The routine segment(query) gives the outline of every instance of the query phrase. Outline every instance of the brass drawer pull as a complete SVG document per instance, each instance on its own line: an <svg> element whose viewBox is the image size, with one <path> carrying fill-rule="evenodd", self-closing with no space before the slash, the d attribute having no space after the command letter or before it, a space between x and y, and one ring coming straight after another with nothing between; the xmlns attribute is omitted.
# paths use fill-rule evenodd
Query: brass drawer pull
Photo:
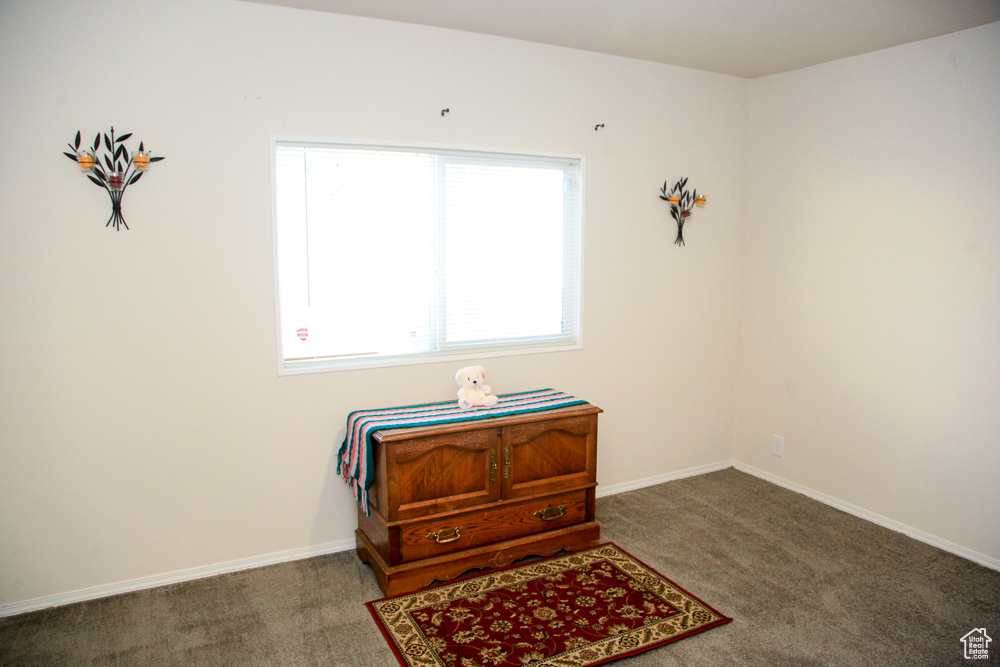
<svg viewBox="0 0 1000 667"><path fill-rule="evenodd" d="M427 536L428 539L432 539L441 544L452 542L458 540L461 534L465 529L464 525L451 529L446 529L429 533Z"/></svg>
<svg viewBox="0 0 1000 667"><path fill-rule="evenodd" d="M489 482L497 482L497 471L496 450L491 448L489 455L490 466L489 477Z"/></svg>
<svg viewBox="0 0 1000 667"><path fill-rule="evenodd" d="M511 469L511 449L508 447L503 449L503 479L506 480L510 479Z"/></svg>
<svg viewBox="0 0 1000 667"><path fill-rule="evenodd" d="M550 507L534 512L534 516L541 518L544 521L549 521L564 517L567 506L563 505L562 506Z"/></svg>

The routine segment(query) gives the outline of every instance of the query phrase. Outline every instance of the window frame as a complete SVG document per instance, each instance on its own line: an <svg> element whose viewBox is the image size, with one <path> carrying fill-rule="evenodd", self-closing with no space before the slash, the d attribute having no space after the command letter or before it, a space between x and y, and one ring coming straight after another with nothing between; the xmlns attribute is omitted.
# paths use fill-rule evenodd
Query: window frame
<svg viewBox="0 0 1000 667"><path fill-rule="evenodd" d="M583 348L585 189L586 159L584 155L561 153L401 142L299 137L295 136L271 136L270 147L272 209L272 252L275 305L276 357L279 376L378 368L536 354L579 350ZM484 160L494 157L499 159L578 164L578 231L576 240L575 277L577 292L575 308L575 341L565 341L565 336L535 337L535 341L521 345L498 348L495 343L468 343L458 346L445 343L438 349L425 352L364 358L327 357L291 362L285 359L282 336L279 249L277 152L280 146L311 146L326 148L419 151L461 159L478 157ZM566 255L572 253L572 248L563 248Z"/></svg>

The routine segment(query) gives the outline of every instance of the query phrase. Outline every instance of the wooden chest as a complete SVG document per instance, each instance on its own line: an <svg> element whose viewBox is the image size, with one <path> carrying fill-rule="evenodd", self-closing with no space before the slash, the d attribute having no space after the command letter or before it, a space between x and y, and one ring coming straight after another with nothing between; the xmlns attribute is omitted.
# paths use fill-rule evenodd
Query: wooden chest
<svg viewBox="0 0 1000 667"><path fill-rule="evenodd" d="M374 433L375 480L370 490L371 515L367 516L358 508L357 555L372 566L384 594L389 595L412 591L440 580L449 580L473 568L501 567L528 555L549 555L564 549L577 550L600 542L600 524L595 521L597 416L601 409L587 403L548 411L451 424L380 431Z"/></svg>

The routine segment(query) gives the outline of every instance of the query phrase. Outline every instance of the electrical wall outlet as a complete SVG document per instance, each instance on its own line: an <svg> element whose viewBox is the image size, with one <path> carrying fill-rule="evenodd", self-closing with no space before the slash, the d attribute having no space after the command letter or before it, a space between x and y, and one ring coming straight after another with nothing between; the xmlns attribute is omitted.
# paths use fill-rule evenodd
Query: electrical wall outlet
<svg viewBox="0 0 1000 667"><path fill-rule="evenodd" d="M772 454L779 457L783 457L784 451L784 446L785 442L783 437L778 435L773 436L772 450Z"/></svg>

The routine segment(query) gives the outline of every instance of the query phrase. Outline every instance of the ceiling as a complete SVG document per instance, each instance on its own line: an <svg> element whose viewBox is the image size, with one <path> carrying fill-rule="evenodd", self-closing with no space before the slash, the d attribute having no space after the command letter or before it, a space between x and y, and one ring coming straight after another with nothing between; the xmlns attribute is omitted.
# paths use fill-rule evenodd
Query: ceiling
<svg viewBox="0 0 1000 667"><path fill-rule="evenodd" d="M266 4L346 14L461 30L646 60L748 78L788 71L1000 21L1000 0L246 0Z"/></svg>

